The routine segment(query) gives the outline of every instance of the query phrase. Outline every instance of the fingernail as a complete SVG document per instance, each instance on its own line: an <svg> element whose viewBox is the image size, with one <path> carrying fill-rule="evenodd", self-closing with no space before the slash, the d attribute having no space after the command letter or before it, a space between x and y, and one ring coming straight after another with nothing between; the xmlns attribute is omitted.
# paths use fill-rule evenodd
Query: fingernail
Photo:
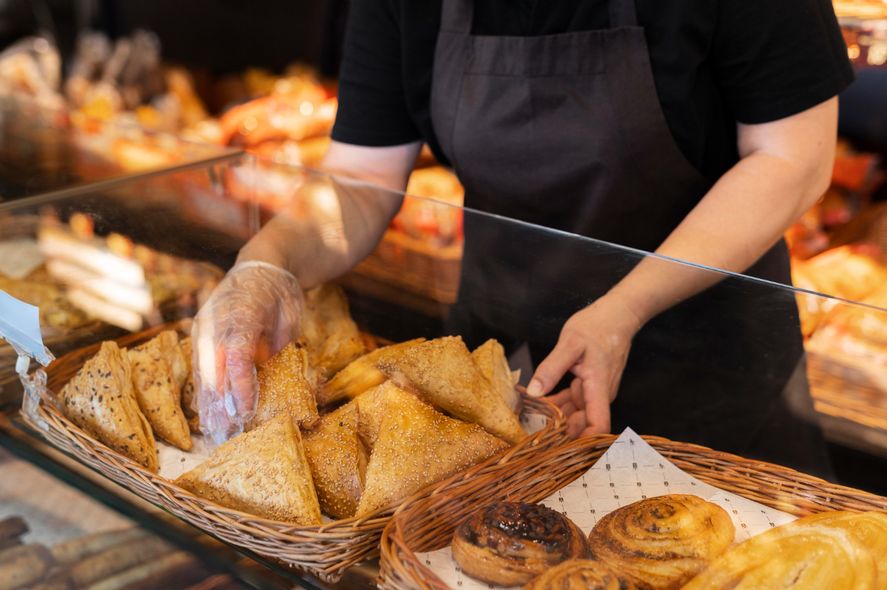
<svg viewBox="0 0 887 590"><path fill-rule="evenodd" d="M527 394L532 397L540 397L543 392L543 388L541 382L533 378L528 385L527 390Z"/></svg>
<svg viewBox="0 0 887 590"><path fill-rule="evenodd" d="M226 393L224 397L224 402L226 411L230 417L234 417L236 414L236 407L235 402L233 397L230 393Z"/></svg>

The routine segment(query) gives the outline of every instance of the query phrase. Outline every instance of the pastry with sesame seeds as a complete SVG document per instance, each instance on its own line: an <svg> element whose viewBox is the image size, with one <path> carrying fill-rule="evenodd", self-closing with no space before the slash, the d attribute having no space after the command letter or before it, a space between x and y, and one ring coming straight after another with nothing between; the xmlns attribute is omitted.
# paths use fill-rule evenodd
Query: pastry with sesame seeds
<svg viewBox="0 0 887 590"><path fill-rule="evenodd" d="M425 338L418 338L377 349L353 361L340 371L318 391L317 400L318 404L322 406L345 399L353 399L387 380L387 376L377 367L380 363L396 358L412 348L424 342Z"/></svg>
<svg viewBox="0 0 887 590"><path fill-rule="evenodd" d="M490 384L492 390L500 395L515 415L520 415L522 407L522 399L516 387L520 377L520 370L511 371L505 353L504 348L496 339L490 339L470 353L478 368Z"/></svg>
<svg viewBox="0 0 887 590"><path fill-rule="evenodd" d="M312 423L318 416L313 380L309 373L308 356L305 346L301 343L291 343L259 367L257 372L258 390L258 397L255 415L247 425L247 430L251 430L281 414L287 414L301 426Z"/></svg>
<svg viewBox="0 0 887 590"><path fill-rule="evenodd" d="M301 334L307 345L310 365L324 376L331 376L365 353L366 348L357 326L350 314L347 299L343 290L336 285L325 284L305 292L305 306L302 321Z"/></svg>
<svg viewBox="0 0 887 590"><path fill-rule="evenodd" d="M350 403L322 417L314 429L305 431L303 439L321 510L332 517L342 519L354 516L364 485L367 460L367 452L358 434L359 409L355 403Z"/></svg>
<svg viewBox="0 0 887 590"><path fill-rule="evenodd" d="M192 356L193 352L190 335L180 340L179 345L187 364L187 375L181 393L181 407L189 426L191 433L196 434L200 433L199 424L199 416L196 407L195 399L196 389L192 367Z"/></svg>
<svg viewBox="0 0 887 590"><path fill-rule="evenodd" d="M60 395L63 412L72 422L111 448L137 462L153 472L158 471L158 463L155 440L150 425L140 410L133 389L130 363L125 349L120 349L115 342L104 342L96 355L89 359L73 378L63 388Z"/></svg>
<svg viewBox="0 0 887 590"><path fill-rule="evenodd" d="M181 390L187 378L187 362L179 345L177 333L172 330L165 330L147 342L127 352L132 369L132 378L136 399L140 408L158 437L183 450L190 450L192 446L189 426L181 406Z"/></svg>
<svg viewBox="0 0 887 590"><path fill-rule="evenodd" d="M360 517L394 504L425 487L455 474L507 448L508 444L492 435L479 426L445 416L414 396L407 394L403 397L404 403L396 408L390 406L384 418L367 466L365 487L356 514Z"/></svg>
<svg viewBox="0 0 887 590"><path fill-rule="evenodd" d="M227 507L265 518L308 526L321 524L321 514L313 481L299 429L288 416L281 414L252 431L241 434L219 446L207 460L178 478L175 483L197 495Z"/></svg>

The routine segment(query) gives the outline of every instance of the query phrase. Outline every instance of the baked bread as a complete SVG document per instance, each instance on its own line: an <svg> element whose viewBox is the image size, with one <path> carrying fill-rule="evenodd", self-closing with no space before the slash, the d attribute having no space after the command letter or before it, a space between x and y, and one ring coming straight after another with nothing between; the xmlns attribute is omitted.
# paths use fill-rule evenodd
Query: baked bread
<svg viewBox="0 0 887 590"><path fill-rule="evenodd" d="M77 374L63 388L61 394L62 408L66 417L103 443L154 472L158 471L158 463L155 440L150 425L140 410L133 389L131 368L125 349L120 349L116 343L109 341L102 344L97 354L87 361Z"/></svg>
<svg viewBox="0 0 887 590"><path fill-rule="evenodd" d="M395 407L390 400L366 469L366 483L356 514L359 517L391 505L428 485L442 480L507 448L507 443L491 435L477 425L467 423L445 416L414 396L408 394L399 397L401 403Z"/></svg>
<svg viewBox="0 0 887 590"><path fill-rule="evenodd" d="M358 435L359 409L357 405L352 402L321 418L315 428L305 431L303 438L306 453L322 512L339 519L354 517L364 486L367 460L367 452Z"/></svg>
<svg viewBox="0 0 887 590"><path fill-rule="evenodd" d="M508 587L522 585L563 561L586 557L587 547L584 533L565 516L543 505L511 502L497 502L471 514L457 529L452 544L453 557L465 573L474 578L489 583Z"/></svg>
<svg viewBox="0 0 887 590"><path fill-rule="evenodd" d="M193 353L191 337L189 336L178 341L180 348L187 364L187 376L182 387L181 396L181 404L183 413L187 421L191 433L197 434L200 432L199 425L199 416L196 408L196 404L195 400L196 392L193 369L192 368L192 357Z"/></svg>
<svg viewBox="0 0 887 590"><path fill-rule="evenodd" d="M849 532L838 528L818 525L795 526L791 524L766 531L730 549L712 562L707 569L684 586L684 590L706 590L717 588L776 590L827 590L873 590L877 588L877 573L875 561L868 549Z"/></svg>
<svg viewBox="0 0 887 590"><path fill-rule="evenodd" d="M490 339L470 353L472 358L480 371L490 384L492 390L501 396L513 413L519 416L522 409L522 398L516 388L520 375L520 370L511 372L505 353L504 347L494 339Z"/></svg>
<svg viewBox="0 0 887 590"><path fill-rule="evenodd" d="M301 426L311 423L318 415L312 382L309 376L308 354L304 345L297 343L291 343L263 364L257 369L258 396L255 414L247 425L247 430L251 430L281 414L289 415Z"/></svg>
<svg viewBox="0 0 887 590"><path fill-rule="evenodd" d="M352 399L386 381L388 377L376 367L380 361L401 355L404 351L425 341L421 338L391 345L374 350L353 361L340 371L317 392L317 404L323 406L345 399Z"/></svg>
<svg viewBox="0 0 887 590"><path fill-rule="evenodd" d="M200 465L179 477L175 483L195 494L224 506L261 517L303 525L316 525L321 523L320 511L311 473L298 428L289 416L280 414L252 431L241 434L221 445Z"/></svg>
<svg viewBox="0 0 887 590"><path fill-rule="evenodd" d="M347 405L355 405L359 410L359 416L358 433L366 448L372 450L375 445L382 428L382 423L387 415L393 411L399 411L399 408L410 407L416 402L416 397L412 394L405 391L389 381L382 384L362 394Z"/></svg>
<svg viewBox="0 0 887 590"><path fill-rule="evenodd" d="M722 553L732 544L735 534L734 525L726 512L721 508L696 496L674 494L645 499L620 508L603 517L595 526L588 539L591 556L615 569L638 585L655 589L676 589L704 569L710 561Z"/></svg>
<svg viewBox="0 0 887 590"><path fill-rule="evenodd" d="M183 450L190 450L192 446L189 427L181 406L181 390L188 376L188 364L179 345L177 334L171 330L166 330L142 345L128 351L128 355L131 366L134 390L140 408L158 437Z"/></svg>
<svg viewBox="0 0 887 590"><path fill-rule="evenodd" d="M636 584L602 562L585 559L573 559L562 563L546 571L524 586L523 590L640 590Z"/></svg>
<svg viewBox="0 0 887 590"><path fill-rule="evenodd" d="M474 362L460 336L440 338L415 345L401 350L401 354L384 356L377 363L378 369L400 386L415 392L427 402L460 419L480 425L492 434L513 444L525 438L526 434L518 419L499 394L495 393Z"/></svg>
<svg viewBox="0 0 887 590"><path fill-rule="evenodd" d="M340 287L330 284L325 284L305 292L305 304L301 327L301 336L305 340L308 352L309 365L320 372L322 377L331 376L365 353L365 345L357 327L350 314L346 296Z"/></svg>

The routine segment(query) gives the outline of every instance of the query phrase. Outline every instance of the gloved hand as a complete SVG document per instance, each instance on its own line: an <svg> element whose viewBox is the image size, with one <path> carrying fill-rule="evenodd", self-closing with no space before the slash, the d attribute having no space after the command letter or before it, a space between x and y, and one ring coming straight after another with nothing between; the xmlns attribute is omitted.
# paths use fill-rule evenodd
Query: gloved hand
<svg viewBox="0 0 887 590"><path fill-rule="evenodd" d="M303 305L303 295L298 281L292 274L277 266L262 261L249 261L235 264L197 314L192 327L193 363L197 391L196 399L201 431L215 443L219 444L241 432L255 414L257 395L256 365L277 353L299 334Z"/></svg>

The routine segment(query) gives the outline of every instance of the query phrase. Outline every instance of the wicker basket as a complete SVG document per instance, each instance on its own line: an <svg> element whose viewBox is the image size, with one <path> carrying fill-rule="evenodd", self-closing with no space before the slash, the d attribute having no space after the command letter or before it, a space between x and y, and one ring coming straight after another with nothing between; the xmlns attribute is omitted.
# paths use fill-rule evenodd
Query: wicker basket
<svg viewBox="0 0 887 590"><path fill-rule="evenodd" d="M300 526L261 518L221 506L194 495L98 442L63 416L53 404L41 400L36 409L36 417L25 416L26 421L53 444L112 480L206 532L232 544L312 574L325 581L337 581L348 567L377 556L380 538L396 507L380 510L368 516L335 521L319 526ZM559 410L549 402L524 396L524 411L548 417L546 426L517 445L453 477L419 492L404 503L435 493L434 489L441 486L449 493L473 495L479 482L494 489L499 496L509 495L515 474L523 463L563 443L566 438L565 422ZM98 344L71 353L55 361L47 370L47 387L50 392L58 391L99 348ZM146 341L168 325L118 339L119 346L130 346Z"/></svg>
<svg viewBox="0 0 887 590"><path fill-rule="evenodd" d="M746 459L700 446L645 436L645 440L680 469L709 484L796 516L831 510L865 511L870 510L887 510L887 498L833 484L781 466ZM470 494L464 489L451 490L441 487L432 495L405 506L385 529L381 544L381 569L379 587L386 590L424 589L451 590L448 586L418 560L415 553L438 550L449 544L456 529L475 507L502 500L505 496L492 493L493 479L477 480ZM509 499L530 502L541 501L588 471L616 439L616 435L601 435L579 439L522 464L521 484L509 486L513 492Z"/></svg>

